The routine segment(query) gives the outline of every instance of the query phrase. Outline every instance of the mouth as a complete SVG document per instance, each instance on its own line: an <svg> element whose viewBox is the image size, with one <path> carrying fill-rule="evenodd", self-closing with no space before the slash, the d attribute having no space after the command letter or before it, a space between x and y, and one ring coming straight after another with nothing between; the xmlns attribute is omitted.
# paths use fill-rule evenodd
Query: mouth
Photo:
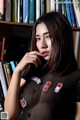
<svg viewBox="0 0 80 120"><path fill-rule="evenodd" d="M48 52L43 52L42 55L43 57L47 57L48 56Z"/></svg>

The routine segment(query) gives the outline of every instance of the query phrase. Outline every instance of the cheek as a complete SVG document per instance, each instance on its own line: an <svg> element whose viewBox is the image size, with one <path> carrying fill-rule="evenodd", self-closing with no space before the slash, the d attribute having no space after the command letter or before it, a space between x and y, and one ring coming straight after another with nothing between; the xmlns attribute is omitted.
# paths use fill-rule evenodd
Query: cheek
<svg viewBox="0 0 80 120"><path fill-rule="evenodd" d="M50 42L49 40L47 44L49 49L51 49L52 45L51 44L51 39Z"/></svg>
<svg viewBox="0 0 80 120"><path fill-rule="evenodd" d="M37 49L40 50L40 43L38 41L36 44Z"/></svg>

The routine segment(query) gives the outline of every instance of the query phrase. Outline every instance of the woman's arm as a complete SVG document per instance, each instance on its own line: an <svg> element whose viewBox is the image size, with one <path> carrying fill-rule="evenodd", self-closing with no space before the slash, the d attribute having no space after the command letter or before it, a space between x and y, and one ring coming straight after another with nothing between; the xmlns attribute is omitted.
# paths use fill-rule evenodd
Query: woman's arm
<svg viewBox="0 0 80 120"><path fill-rule="evenodd" d="M77 108L75 120L80 120L80 102L75 103L77 104Z"/></svg>
<svg viewBox="0 0 80 120"><path fill-rule="evenodd" d="M8 114L9 120L12 120L13 118L13 116L15 120L21 111L20 108L19 95L20 87L21 77L21 73L15 70L12 76L11 82L6 96L4 104L4 109L7 113L8 111Z"/></svg>
<svg viewBox="0 0 80 120"><path fill-rule="evenodd" d="M32 52L26 53L22 59L18 64L16 67L11 79L11 80L8 90L6 97L5 96L4 109L7 113L8 111L8 114L9 120L13 120L13 119L15 120L18 116L21 111L20 108L20 101L19 99L20 89L21 83L23 86L24 82L22 82L21 75L21 74L26 68L27 70L27 66L30 64L33 64L37 67L40 62L39 58L37 57L42 55L38 52L36 51L34 51Z"/></svg>

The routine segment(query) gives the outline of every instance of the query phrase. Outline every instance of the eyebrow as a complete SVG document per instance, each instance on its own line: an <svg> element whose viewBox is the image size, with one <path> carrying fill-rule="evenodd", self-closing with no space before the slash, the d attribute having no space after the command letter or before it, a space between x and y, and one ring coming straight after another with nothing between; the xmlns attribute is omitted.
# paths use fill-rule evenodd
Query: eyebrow
<svg viewBox="0 0 80 120"><path fill-rule="evenodd" d="M42 34L44 35L49 34L49 32L45 32L45 33ZM35 35L36 37L40 35Z"/></svg>

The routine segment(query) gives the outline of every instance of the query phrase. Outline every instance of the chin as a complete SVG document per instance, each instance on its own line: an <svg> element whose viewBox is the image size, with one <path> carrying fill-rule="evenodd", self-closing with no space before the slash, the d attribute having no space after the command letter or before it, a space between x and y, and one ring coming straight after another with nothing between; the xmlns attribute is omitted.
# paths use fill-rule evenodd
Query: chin
<svg viewBox="0 0 80 120"><path fill-rule="evenodd" d="M47 61L51 58L48 56L43 58L46 60Z"/></svg>

